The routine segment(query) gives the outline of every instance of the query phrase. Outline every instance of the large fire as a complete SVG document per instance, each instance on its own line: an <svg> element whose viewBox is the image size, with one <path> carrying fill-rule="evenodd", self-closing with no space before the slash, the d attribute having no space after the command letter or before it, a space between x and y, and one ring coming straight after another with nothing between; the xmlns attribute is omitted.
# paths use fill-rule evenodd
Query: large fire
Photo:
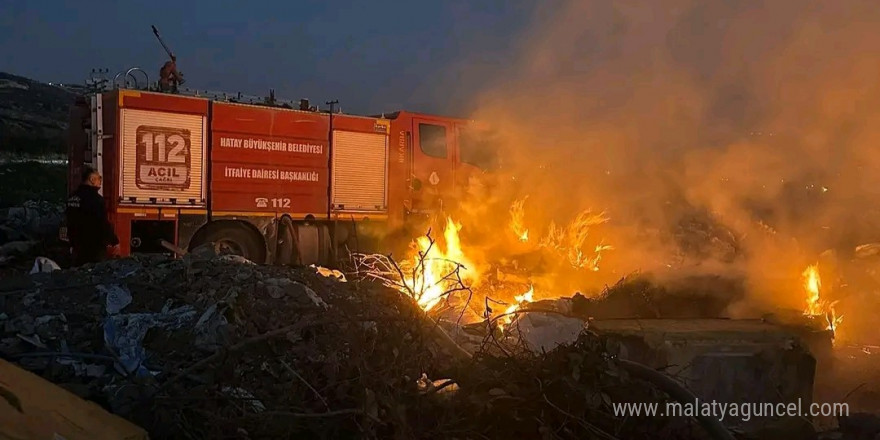
<svg viewBox="0 0 880 440"><path fill-rule="evenodd" d="M410 295L425 312L434 312L443 301L466 293L470 294L480 290L481 272L488 266L484 264L477 266L468 254L459 234L462 224L447 216L441 241L434 240L429 234L413 241L411 255L398 266L392 261L383 261L384 269L375 271L376 277ZM554 222L550 222L543 237L530 243L529 230L525 225L524 197L512 203L509 210L510 218L508 226L516 241L529 244L531 248L550 253L578 270L597 271L604 252L614 248L601 240L590 240L593 228L609 221L604 212L582 211L573 220L562 228ZM806 292L806 306L803 311L804 315L812 318L823 319L827 330L836 331L844 316L838 316L835 309L836 302L829 302L822 298L822 285L818 264L809 265L802 273L803 287ZM491 298L492 302L506 304L506 309L487 312L493 316L485 316L492 319L502 331L514 321L516 313L524 305L535 301L535 285L530 282L525 292L517 294L517 286L506 286L506 298ZM489 297L488 292L478 292L480 297Z"/></svg>
<svg viewBox="0 0 880 440"><path fill-rule="evenodd" d="M501 290L480 289L481 269L485 269L486 264L476 265L465 249L459 234L463 226L451 217L446 217L442 240L435 241L429 235L420 237L411 244L411 254L400 265L398 273L400 281L389 283L414 298L424 311L435 311L443 301L462 294L477 291L480 298L498 294L502 298L491 298L492 302L507 304L506 310L491 313L501 330L513 321L515 312L524 304L535 301L535 286L530 283L528 290L523 293L516 293L520 285L507 285ZM603 252L613 248L600 240L592 238L592 228L609 221L604 212L596 213L590 210L581 211L570 223L562 227L551 221L542 239L530 242L529 228L525 227L525 211L524 206L527 196L513 202L510 207L508 227L516 241L527 244L533 250L549 253L551 257L567 262L576 270L598 271Z"/></svg>
<svg viewBox="0 0 880 440"><path fill-rule="evenodd" d="M843 316L837 316L835 309L836 302L829 303L820 297L821 283L821 278L819 273L818 264L814 264L807 267L802 274L803 280L803 286L807 293L807 305L803 312L804 316L815 317L823 317L827 323L826 330L835 331L842 321Z"/></svg>

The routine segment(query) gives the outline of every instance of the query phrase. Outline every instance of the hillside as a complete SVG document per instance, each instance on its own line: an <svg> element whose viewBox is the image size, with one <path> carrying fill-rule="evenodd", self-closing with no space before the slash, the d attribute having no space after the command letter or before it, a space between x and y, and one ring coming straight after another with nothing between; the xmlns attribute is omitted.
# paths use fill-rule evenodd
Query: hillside
<svg viewBox="0 0 880 440"><path fill-rule="evenodd" d="M65 151L65 133L68 123L68 109L75 99L76 93L69 89L36 81L0 71L0 152L32 154L60 153Z"/></svg>

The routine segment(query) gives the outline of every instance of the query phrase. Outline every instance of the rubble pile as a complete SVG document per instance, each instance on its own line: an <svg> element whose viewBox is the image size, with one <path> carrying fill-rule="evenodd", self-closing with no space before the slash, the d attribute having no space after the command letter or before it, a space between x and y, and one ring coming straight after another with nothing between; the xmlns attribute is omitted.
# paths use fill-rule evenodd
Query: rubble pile
<svg viewBox="0 0 880 440"><path fill-rule="evenodd" d="M59 258L57 235L63 218L64 212L62 205L44 201L32 201L25 202L22 206L0 209L0 269L0 273L13 271L32 262L32 258L37 255L51 255Z"/></svg>
<svg viewBox="0 0 880 440"><path fill-rule="evenodd" d="M64 212L63 205L46 201L30 200L18 207L8 208L2 229L4 234L10 234L28 236L35 238L43 238L56 234L61 224Z"/></svg>
<svg viewBox="0 0 880 440"><path fill-rule="evenodd" d="M586 330L573 343L541 351L478 350L473 356L460 356L438 341L436 325L408 297L374 282L346 279L344 274L311 267L288 268L261 266L235 256L218 256L206 247L177 260L156 256L114 260L73 270L43 272L0 281L0 356L148 429L152 438L521 438L687 438L701 435L701 429L684 418L624 418L613 415L612 401L662 401L668 398L650 384L630 377L613 355L615 347Z"/></svg>
<svg viewBox="0 0 880 440"><path fill-rule="evenodd" d="M147 428L154 438L221 438L237 432L238 438L284 438L291 433L335 436L358 431L358 423L377 416L380 395L415 392L415 380L433 364L433 354L422 346L419 316L398 296L387 292L335 287L342 282L307 268L295 270L257 266L232 256L194 255L178 261L158 257L116 260L77 270L34 275L19 285L6 281L1 355Z"/></svg>

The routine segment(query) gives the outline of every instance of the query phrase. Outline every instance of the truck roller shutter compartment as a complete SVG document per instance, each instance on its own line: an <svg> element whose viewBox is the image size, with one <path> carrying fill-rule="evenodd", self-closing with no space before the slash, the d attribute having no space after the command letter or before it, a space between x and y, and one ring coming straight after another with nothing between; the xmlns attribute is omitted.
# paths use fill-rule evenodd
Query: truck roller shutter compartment
<svg viewBox="0 0 880 440"><path fill-rule="evenodd" d="M338 211L367 212L387 212L387 204L388 135L381 133L370 133L335 130L333 134L332 171L332 201L333 209Z"/></svg>

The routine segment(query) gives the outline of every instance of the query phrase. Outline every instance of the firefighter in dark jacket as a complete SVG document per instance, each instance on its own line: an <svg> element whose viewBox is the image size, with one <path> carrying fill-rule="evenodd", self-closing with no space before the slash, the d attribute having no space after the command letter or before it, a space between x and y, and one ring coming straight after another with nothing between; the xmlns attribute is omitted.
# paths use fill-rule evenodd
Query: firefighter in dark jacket
<svg viewBox="0 0 880 440"><path fill-rule="evenodd" d="M95 170L87 167L82 174L82 181L79 187L68 199L66 212L67 220L68 235L73 254L73 266L78 266L103 260L107 255L107 248L112 246L114 250L118 249L119 241L106 215L104 199L98 192L102 183L102 176Z"/></svg>

